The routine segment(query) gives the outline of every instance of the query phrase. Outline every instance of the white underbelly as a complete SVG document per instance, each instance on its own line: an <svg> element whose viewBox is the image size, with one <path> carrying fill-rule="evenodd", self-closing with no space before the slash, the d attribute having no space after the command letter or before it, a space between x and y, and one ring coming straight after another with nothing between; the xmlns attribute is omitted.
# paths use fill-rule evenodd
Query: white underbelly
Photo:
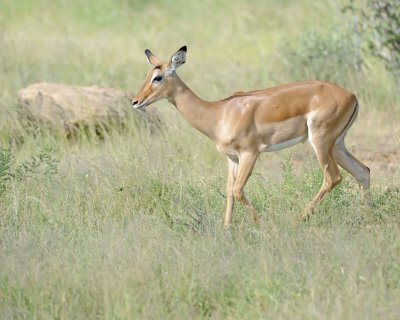
<svg viewBox="0 0 400 320"><path fill-rule="evenodd" d="M306 140L307 138L307 134L306 134L299 137L294 138L280 143L272 145L266 145L264 144L260 145L259 151L262 152L271 152L281 150L295 145Z"/></svg>

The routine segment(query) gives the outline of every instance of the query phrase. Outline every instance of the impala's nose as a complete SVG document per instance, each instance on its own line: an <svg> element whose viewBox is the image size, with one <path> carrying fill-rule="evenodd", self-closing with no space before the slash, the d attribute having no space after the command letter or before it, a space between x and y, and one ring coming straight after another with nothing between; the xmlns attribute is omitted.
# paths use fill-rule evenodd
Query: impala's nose
<svg viewBox="0 0 400 320"><path fill-rule="evenodd" d="M132 106L134 106L138 104L138 100L137 99L133 99L135 100L132 100Z"/></svg>

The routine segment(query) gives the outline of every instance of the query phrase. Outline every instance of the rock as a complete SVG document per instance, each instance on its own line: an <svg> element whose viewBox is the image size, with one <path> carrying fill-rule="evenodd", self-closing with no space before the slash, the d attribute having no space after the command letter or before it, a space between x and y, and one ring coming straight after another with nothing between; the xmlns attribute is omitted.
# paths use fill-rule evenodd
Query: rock
<svg viewBox="0 0 400 320"><path fill-rule="evenodd" d="M158 115L154 114L150 115L143 113L136 113L130 108L133 95L118 89L97 87L97 86L84 87L50 83L37 83L20 90L18 94L18 103L21 109L23 115L29 122L35 126L61 130L70 135L76 132L93 128L97 131L108 130L115 126L121 127L125 125L128 118L134 113L144 120L147 125L152 122L151 117L156 123L160 121Z"/></svg>

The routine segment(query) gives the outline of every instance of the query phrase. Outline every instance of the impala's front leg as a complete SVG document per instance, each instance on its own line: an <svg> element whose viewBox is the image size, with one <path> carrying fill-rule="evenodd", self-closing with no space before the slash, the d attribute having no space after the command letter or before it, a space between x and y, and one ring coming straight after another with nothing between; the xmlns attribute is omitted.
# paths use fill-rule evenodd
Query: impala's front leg
<svg viewBox="0 0 400 320"><path fill-rule="evenodd" d="M236 158L232 158L228 156L228 173L226 191L226 196L227 202L224 223L224 227L228 228L231 225L232 221L232 216L234 204L234 200L233 191L234 185L236 178L238 167L238 159Z"/></svg>
<svg viewBox="0 0 400 320"><path fill-rule="evenodd" d="M253 207L251 203L246 197L244 192L244 188L246 184L248 179L252 173L254 167L259 155L258 153L245 153L240 155L237 177L234 184L233 193L235 199L242 203L246 208L250 215L252 219L255 223L259 224L259 219L258 215L256 211Z"/></svg>

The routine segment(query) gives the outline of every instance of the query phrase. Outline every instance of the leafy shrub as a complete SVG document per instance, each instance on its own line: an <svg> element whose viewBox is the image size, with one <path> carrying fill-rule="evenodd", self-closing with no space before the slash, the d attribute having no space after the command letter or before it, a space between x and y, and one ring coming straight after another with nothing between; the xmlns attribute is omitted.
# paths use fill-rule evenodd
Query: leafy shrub
<svg viewBox="0 0 400 320"><path fill-rule="evenodd" d="M400 4L399 0L368 0L367 5L361 9L356 9L352 1L348 6L353 13L361 17L362 21L364 21L364 29L369 36L366 39L371 53L385 62L386 67L396 78L398 87L400 88Z"/></svg>
<svg viewBox="0 0 400 320"><path fill-rule="evenodd" d="M38 154L32 156L29 160L16 163L12 152L8 149L1 147L0 150L0 195L2 195L6 190L11 181L22 181L35 176L42 174L46 176L52 175L57 172L57 161L51 154L52 150L49 146L45 146Z"/></svg>
<svg viewBox="0 0 400 320"><path fill-rule="evenodd" d="M302 34L295 43L287 43L283 44L280 51L282 56L284 68L284 74L291 80L323 80L345 84L348 74L361 70L362 62L358 47L354 44L358 41L357 35L351 32L350 28L342 26L333 25L325 30L309 30Z"/></svg>

